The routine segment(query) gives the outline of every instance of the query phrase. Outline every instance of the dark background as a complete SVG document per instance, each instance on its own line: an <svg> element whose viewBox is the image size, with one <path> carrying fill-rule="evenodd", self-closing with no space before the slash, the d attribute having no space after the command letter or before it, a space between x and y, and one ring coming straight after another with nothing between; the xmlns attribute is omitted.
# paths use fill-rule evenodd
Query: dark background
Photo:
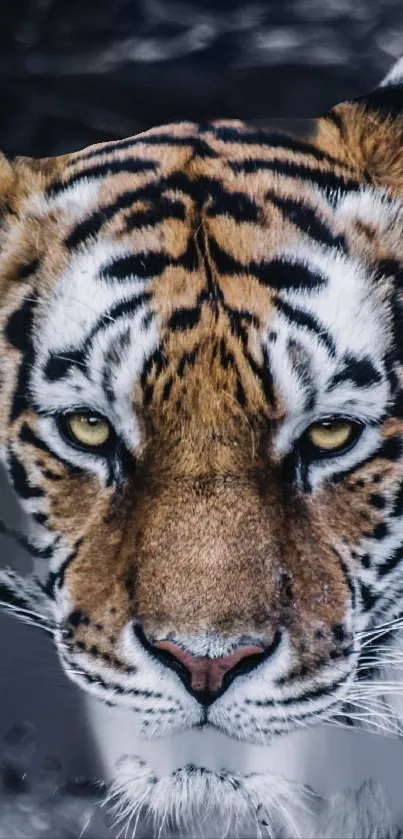
<svg viewBox="0 0 403 839"><path fill-rule="evenodd" d="M399 0L240 0L100 0L0 0L0 147L8 153L44 156L81 148L93 142L130 135L156 124L182 118L203 119L221 116L264 120L268 117L301 117L321 114L338 101L361 94L374 86L403 51L403 1Z"/></svg>

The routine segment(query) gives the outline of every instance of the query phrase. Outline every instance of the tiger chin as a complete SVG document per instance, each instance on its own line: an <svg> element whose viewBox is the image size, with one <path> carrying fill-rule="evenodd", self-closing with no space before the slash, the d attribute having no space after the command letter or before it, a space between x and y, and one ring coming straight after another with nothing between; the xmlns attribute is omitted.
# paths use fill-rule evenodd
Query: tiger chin
<svg viewBox="0 0 403 839"><path fill-rule="evenodd" d="M4 569L0 576L2 608L52 634L66 675L103 702L125 708L143 738L167 738L191 729L216 730L247 744L269 745L290 732L325 722L377 725L381 706L391 732L400 733L399 702L387 684L398 678L396 666L403 620L403 346L403 64L401 60L374 93L333 107L300 137L272 127L260 130L238 121L180 122L55 158L0 160L1 223L0 242L0 448L10 481L32 525L28 537L18 536L34 557L38 575L26 579ZM161 831L169 813L187 826L194 820L210 835L212 820L219 832L274 830L286 818L289 835L304 792L278 775L246 775L185 765L161 779L134 756L122 761L111 796L117 803L117 817L130 817L132 829L145 806Z"/></svg>

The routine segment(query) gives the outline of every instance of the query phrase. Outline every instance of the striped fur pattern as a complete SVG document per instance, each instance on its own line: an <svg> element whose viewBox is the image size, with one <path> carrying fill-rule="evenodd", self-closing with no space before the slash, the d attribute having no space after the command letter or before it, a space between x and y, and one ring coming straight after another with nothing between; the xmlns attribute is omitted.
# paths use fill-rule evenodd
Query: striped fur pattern
<svg viewBox="0 0 403 839"><path fill-rule="evenodd" d="M13 487L33 522L32 551L48 568L46 581L24 593L24 582L1 573L3 604L29 618L41 602L68 676L104 700L132 708L142 732L156 736L206 722L250 742L267 743L276 734L341 712L356 683L363 638L374 625L400 618L403 587L403 455L401 296L403 253L403 78L400 72L367 98L334 107L304 138L252 128L239 122L179 123L54 159L1 161L2 222L0 276L0 447ZM273 652L251 672L238 677L206 711L176 675L140 643L136 629L140 625L150 639L171 639L194 655L216 657L228 654L238 643L259 643ZM60 434L59 414L87 408L107 418L114 431L114 445L106 457L77 449ZM301 443L308 426L329 416L349 417L361 427L354 445L339 457L307 458Z"/></svg>

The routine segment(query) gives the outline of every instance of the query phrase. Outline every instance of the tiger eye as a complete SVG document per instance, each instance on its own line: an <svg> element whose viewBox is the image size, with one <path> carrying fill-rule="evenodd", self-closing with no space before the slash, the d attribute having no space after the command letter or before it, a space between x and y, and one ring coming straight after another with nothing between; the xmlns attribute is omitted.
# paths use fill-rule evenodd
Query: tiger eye
<svg viewBox="0 0 403 839"><path fill-rule="evenodd" d="M68 417L68 425L71 436L81 445L87 447L100 447L106 444L111 434L110 426L107 421L95 415L75 413Z"/></svg>
<svg viewBox="0 0 403 839"><path fill-rule="evenodd" d="M313 446L319 449L329 451L340 449L349 443L352 437L354 428L354 424L345 419L341 420L332 420L315 423L308 429L307 435L310 442Z"/></svg>

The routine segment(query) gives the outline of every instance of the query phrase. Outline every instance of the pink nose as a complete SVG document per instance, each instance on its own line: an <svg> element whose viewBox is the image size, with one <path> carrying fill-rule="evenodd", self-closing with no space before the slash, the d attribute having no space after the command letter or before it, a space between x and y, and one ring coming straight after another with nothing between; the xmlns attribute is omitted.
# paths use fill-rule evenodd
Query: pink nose
<svg viewBox="0 0 403 839"><path fill-rule="evenodd" d="M197 657L183 650L172 641L155 641L152 646L164 652L178 661L190 673L190 689L194 692L212 696L222 691L224 676L232 670L234 676L242 670L244 671L248 664L252 665L252 656L254 666L264 654L263 648L253 644L241 646L234 650L230 655L221 658Z"/></svg>

